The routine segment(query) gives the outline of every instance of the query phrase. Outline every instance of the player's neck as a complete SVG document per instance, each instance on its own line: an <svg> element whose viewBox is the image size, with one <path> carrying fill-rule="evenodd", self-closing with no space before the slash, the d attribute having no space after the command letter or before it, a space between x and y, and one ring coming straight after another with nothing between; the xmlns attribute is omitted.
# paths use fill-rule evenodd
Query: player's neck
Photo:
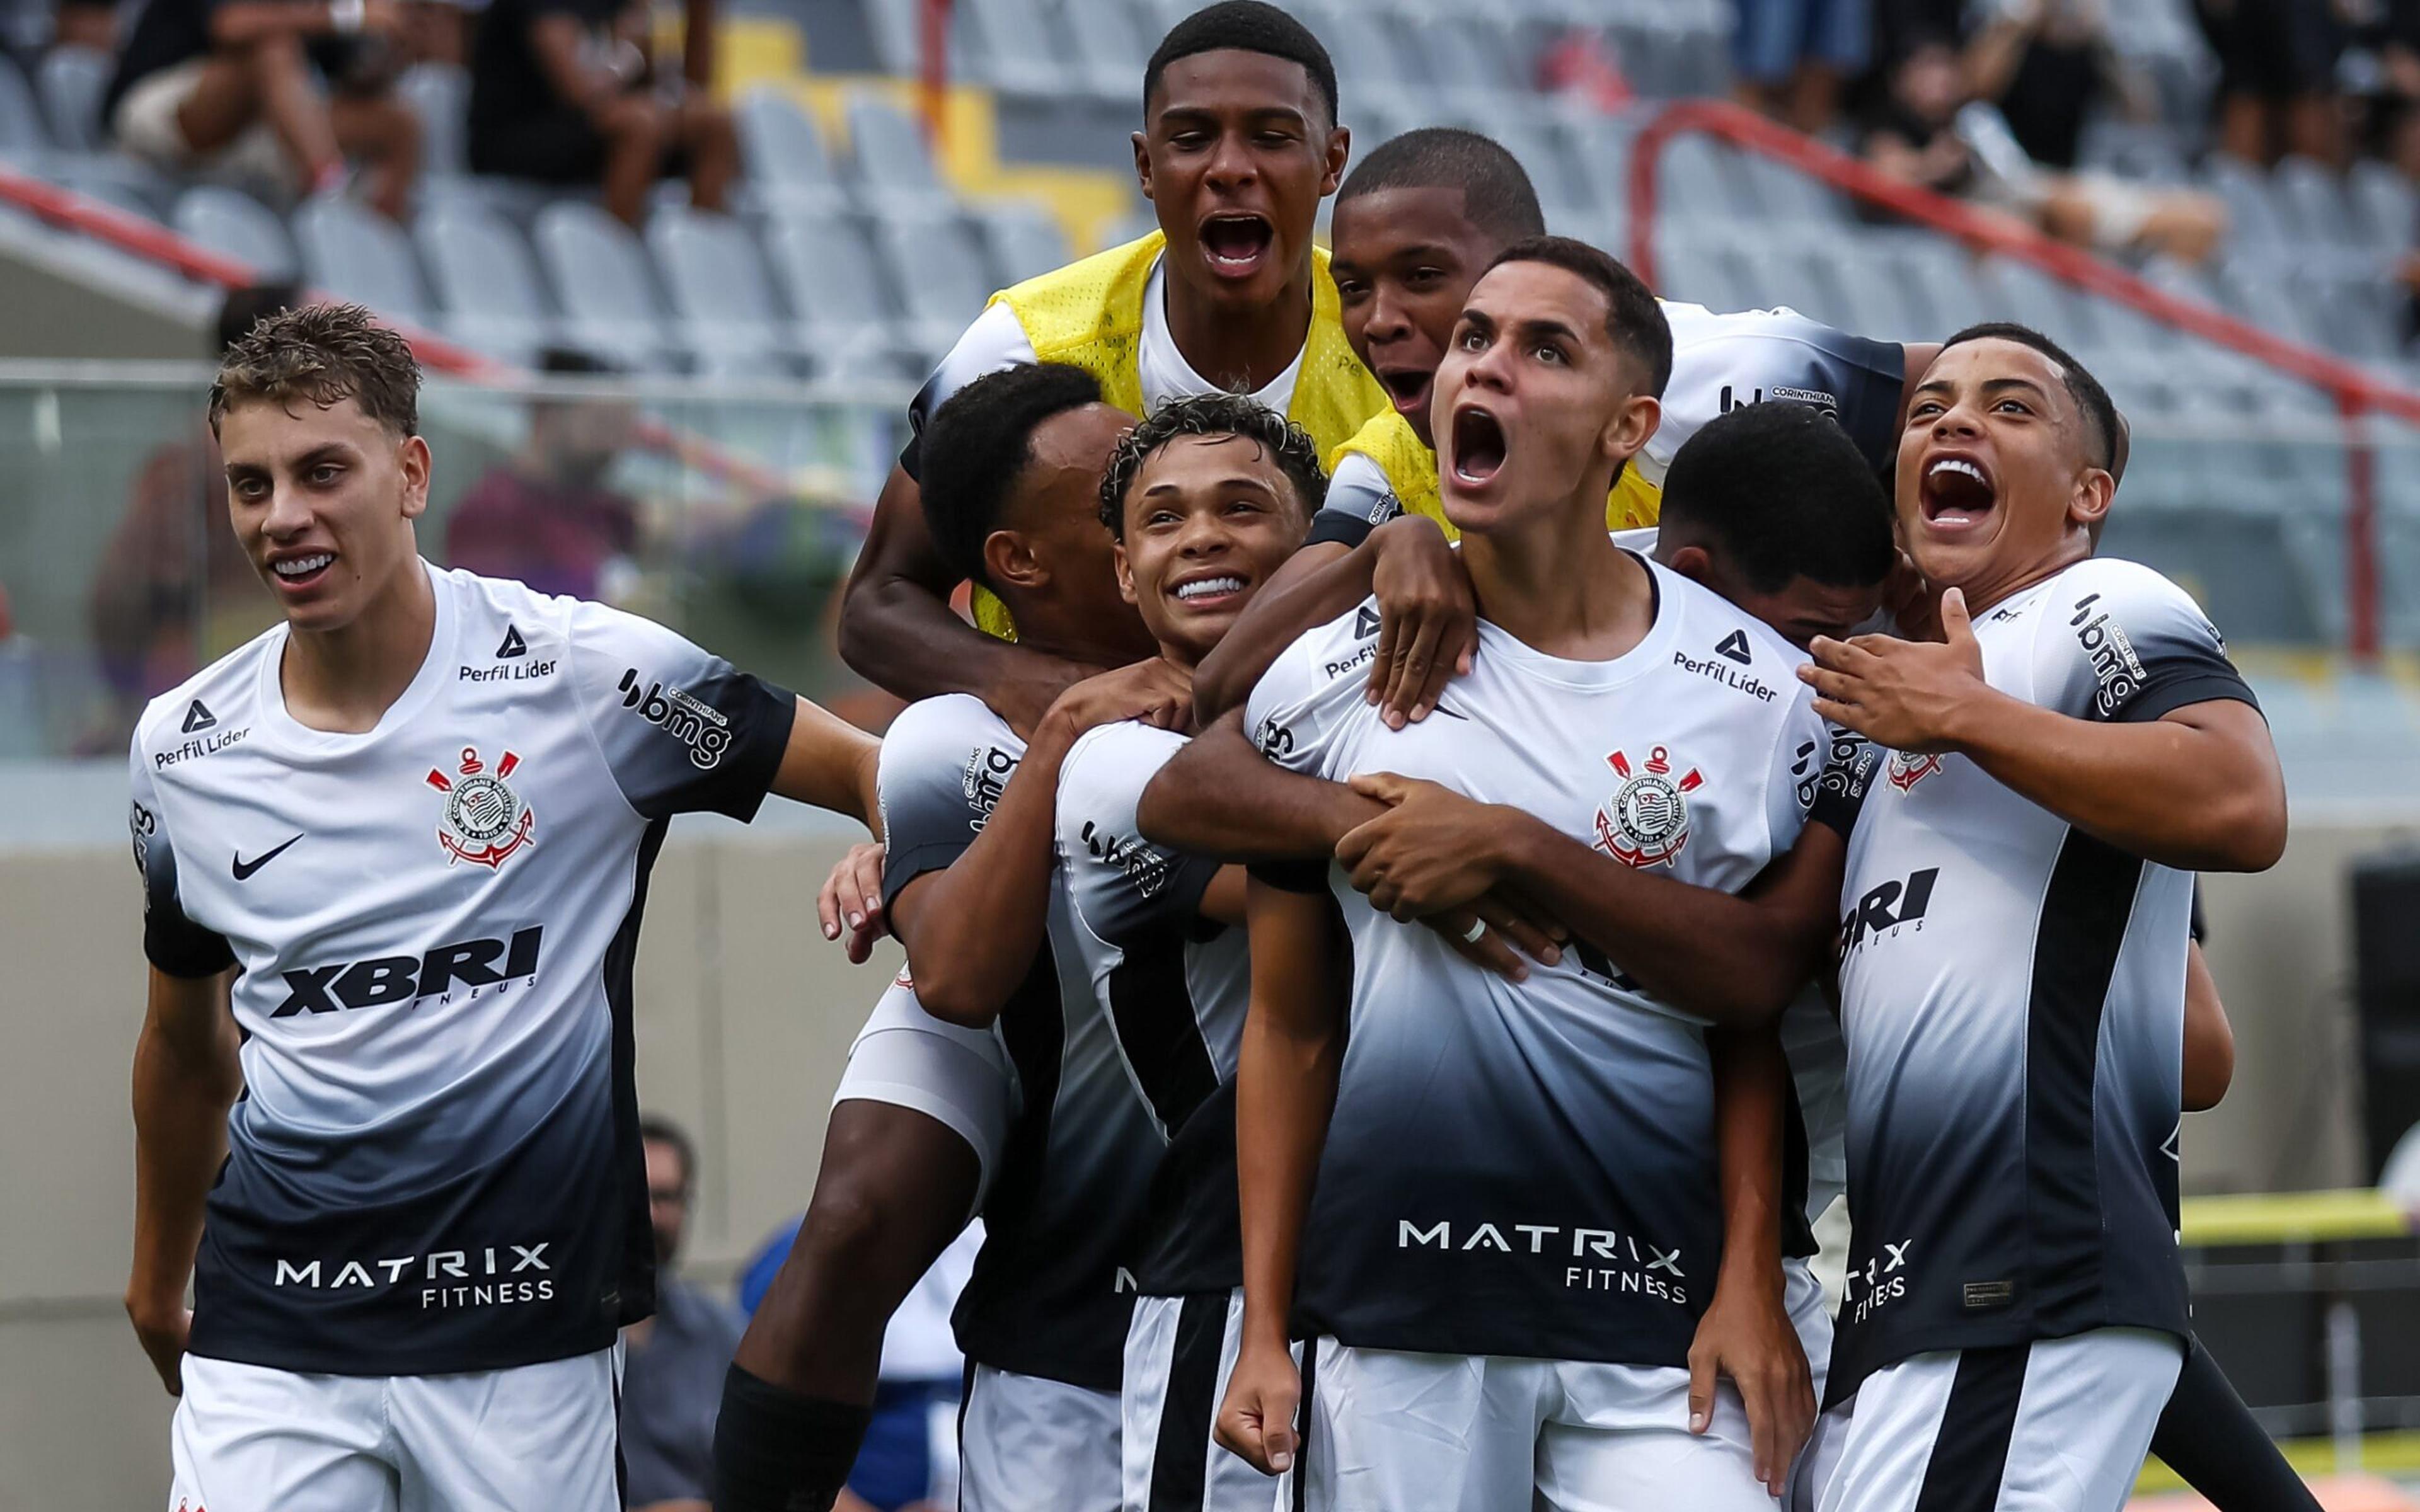
<svg viewBox="0 0 2420 1512"><path fill-rule="evenodd" d="M280 669L281 691L289 716L307 728L334 733L360 733L371 731L414 679L431 650L437 608L428 574L416 554L399 564L390 582L350 624L333 631L290 630Z"/></svg>
<svg viewBox="0 0 2420 1512"><path fill-rule="evenodd" d="M1271 384L1297 361L1307 342L1312 312L1311 263L1306 258L1296 276L1288 282L1280 298L1270 305L1243 316L1223 308L1172 273L1163 280L1163 306L1171 341L1193 372L1216 385L1252 393Z"/></svg>
<svg viewBox="0 0 2420 1512"><path fill-rule="evenodd" d="M2035 587L2092 556L2091 541L2081 530L2070 531L2050 551L2038 558L2003 566L1996 563L1989 564L1965 584L1931 584L1937 593L1952 586L1962 588L1969 615L1978 616L2003 602Z"/></svg>
<svg viewBox="0 0 2420 1512"><path fill-rule="evenodd" d="M1472 581L1481 615L1525 644L1549 656L1575 661L1611 661L1637 646L1652 624L1654 596L1648 569L1613 544L1604 527L1602 503L1577 500L1520 530L1463 537L1462 557ZM1600 501L1606 490L1598 487L1593 497Z"/></svg>
<svg viewBox="0 0 2420 1512"><path fill-rule="evenodd" d="M1002 595L1016 627L1018 645L1061 659L1096 667L1114 668L1152 656L1158 651L1156 642L1138 629L1138 638L1122 643L1102 634L1102 626L1055 602L1027 600Z"/></svg>

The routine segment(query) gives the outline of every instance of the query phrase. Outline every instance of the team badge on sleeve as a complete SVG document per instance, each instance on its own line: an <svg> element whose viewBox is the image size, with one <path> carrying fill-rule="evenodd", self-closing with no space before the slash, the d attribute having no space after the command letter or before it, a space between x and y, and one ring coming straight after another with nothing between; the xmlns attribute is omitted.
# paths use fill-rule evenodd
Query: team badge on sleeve
<svg viewBox="0 0 2420 1512"><path fill-rule="evenodd" d="M473 747L461 749L456 777L450 778L440 768L431 768L425 780L444 797L437 838L449 856L449 866L458 861L499 869L506 858L525 846L534 846L534 812L505 780L520 764L519 755L507 749L489 772Z"/></svg>
<svg viewBox="0 0 2420 1512"><path fill-rule="evenodd" d="M1653 746L1646 762L1636 770L1624 750L1608 754L1606 762L1623 783L1595 815L1598 846L1613 857L1636 869L1668 863L1683 851L1691 835L1687 795L1703 784L1701 774L1693 766L1674 776L1674 763L1666 746Z"/></svg>

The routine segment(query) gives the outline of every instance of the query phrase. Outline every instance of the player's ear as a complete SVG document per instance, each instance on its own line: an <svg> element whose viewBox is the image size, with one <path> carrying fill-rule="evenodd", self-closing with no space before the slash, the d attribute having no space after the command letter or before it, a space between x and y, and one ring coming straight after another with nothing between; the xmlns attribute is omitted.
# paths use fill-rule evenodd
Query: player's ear
<svg viewBox="0 0 2420 1512"><path fill-rule="evenodd" d="M1131 133L1131 142L1138 182L1141 194L1147 201L1153 199L1153 177L1147 132L1138 131Z"/></svg>
<svg viewBox="0 0 2420 1512"><path fill-rule="evenodd" d="M994 583L1030 591L1040 589L1048 582L1049 574L1029 543L1018 532L1004 529L993 532L984 542L983 558L987 578Z"/></svg>
<svg viewBox="0 0 2420 1512"><path fill-rule="evenodd" d="M403 476L404 489L402 515L406 519L416 519L424 514L428 504L428 491L431 470L431 454L424 438L416 435L404 438L398 448L397 460Z"/></svg>
<svg viewBox="0 0 2420 1512"><path fill-rule="evenodd" d="M1332 195L1337 192L1350 158L1351 134L1349 129L1340 125L1331 127L1328 132L1325 159L1325 172L1321 183L1320 193L1323 198Z"/></svg>
<svg viewBox="0 0 2420 1512"><path fill-rule="evenodd" d="M1702 547L1692 545L1678 548L1665 563L1669 569L1703 586L1713 587L1714 563L1711 554Z"/></svg>
<svg viewBox="0 0 2420 1512"><path fill-rule="evenodd" d="M2084 527L2097 540L2114 497L2116 482L2109 471L2097 468L2086 468L2071 497L2068 514L2071 523Z"/></svg>
<svg viewBox="0 0 2420 1512"><path fill-rule="evenodd" d="M1642 451L1660 424L1661 409L1659 401L1651 395L1633 392L1619 404L1601 436L1601 446L1604 455L1619 462L1626 462Z"/></svg>
<svg viewBox="0 0 2420 1512"><path fill-rule="evenodd" d="M1112 552L1114 569L1121 598L1129 605L1139 604L1139 598L1135 588L1127 548L1124 540L1113 540Z"/></svg>

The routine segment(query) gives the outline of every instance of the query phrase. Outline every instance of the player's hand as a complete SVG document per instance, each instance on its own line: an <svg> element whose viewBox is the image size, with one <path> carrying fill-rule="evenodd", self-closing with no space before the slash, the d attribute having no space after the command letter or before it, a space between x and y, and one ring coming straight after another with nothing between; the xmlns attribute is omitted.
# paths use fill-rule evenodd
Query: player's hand
<svg viewBox="0 0 2420 1512"><path fill-rule="evenodd" d="M861 842L852 846L836 866L818 893L817 913L825 939L839 940L846 930L845 955L852 964L864 964L884 928L881 880L886 851L880 842Z"/></svg>
<svg viewBox="0 0 2420 1512"><path fill-rule="evenodd" d="M1808 1363L1784 1304L1782 1285L1770 1272L1749 1283L1721 1277L1689 1350L1689 1431L1701 1434L1711 1427L1718 1375L1731 1378L1740 1392L1749 1425L1755 1474L1773 1496L1782 1495L1792 1465L1811 1431L1817 1412Z"/></svg>
<svg viewBox="0 0 2420 1512"><path fill-rule="evenodd" d="M1218 1443L1265 1474L1280 1474L1292 1467L1297 1447L1295 1422L1300 1397L1300 1376L1289 1351L1280 1344L1255 1344L1248 1339L1242 1346L1215 1424L1214 1436Z"/></svg>
<svg viewBox="0 0 2420 1512"><path fill-rule="evenodd" d="M1373 906L1404 922L1468 906L1498 886L1504 872L1497 843L1510 820L1505 811L1435 783L1388 773L1356 775L1348 784L1356 794L1387 805L1388 809L1345 833L1335 848L1335 858L1348 871L1353 886L1370 897Z"/></svg>
<svg viewBox="0 0 2420 1512"><path fill-rule="evenodd" d="M1157 656L1078 682L1056 699L1037 733L1044 727L1069 740L1096 726L1126 719L1138 719L1162 729L1182 730L1189 724L1192 705L1192 674Z"/></svg>
<svg viewBox="0 0 2420 1512"><path fill-rule="evenodd" d="M1920 643L1882 636L1860 636L1845 642L1819 636L1808 648L1815 661L1799 669L1799 677L1816 689L1815 712L1894 749L1916 754L1954 749L1978 703L1992 696L1962 593L1952 588L1942 596L1940 610L1945 639L1943 643Z"/></svg>
<svg viewBox="0 0 2420 1512"><path fill-rule="evenodd" d="M1367 702L1381 706L1384 721L1394 730L1427 717L1451 676L1468 673L1477 643L1475 594L1464 565L1433 519L1408 514L1377 528L1372 539L1378 543L1373 583L1382 622L1368 680Z"/></svg>
<svg viewBox="0 0 2420 1512"><path fill-rule="evenodd" d="M162 1306L146 1304L130 1295L126 1305L139 1342L170 1396L181 1396L180 1365L187 1345L194 1315L179 1297Z"/></svg>
<svg viewBox="0 0 2420 1512"><path fill-rule="evenodd" d="M1109 669L1030 652L1014 658L1019 671L985 690L985 701L1021 739L1032 740L1041 721L1060 697L1075 686Z"/></svg>
<svg viewBox="0 0 2420 1512"><path fill-rule="evenodd" d="M1451 949L1474 964L1516 982L1528 980L1528 968L1523 954L1553 965L1560 960L1559 939L1568 935L1559 923L1533 917L1524 904L1498 892L1489 892L1467 907L1429 916L1419 920L1443 936Z"/></svg>

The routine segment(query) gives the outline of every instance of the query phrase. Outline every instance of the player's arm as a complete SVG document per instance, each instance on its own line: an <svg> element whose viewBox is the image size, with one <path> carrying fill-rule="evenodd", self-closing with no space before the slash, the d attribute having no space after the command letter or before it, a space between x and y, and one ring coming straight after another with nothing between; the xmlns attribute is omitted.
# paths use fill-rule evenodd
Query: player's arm
<svg viewBox="0 0 2420 1512"><path fill-rule="evenodd" d="M1097 724L1138 717L1164 728L1180 727L1189 712L1184 673L1157 658L1079 683L1052 702L976 840L947 867L923 872L899 888L889 903L892 927L906 946L920 1004L938 1019L978 1028L990 1025L1031 965L1045 933L1056 851L1056 798L1063 764L1078 737Z"/></svg>
<svg viewBox="0 0 2420 1512"><path fill-rule="evenodd" d="M1750 1426L1755 1473L1776 1497L1780 1496L1792 1464L1810 1430L1816 1411L1808 1362L1787 1308L1782 1266L1782 1126L1790 1072L1776 1030L1770 1026L1748 1031L1715 1031L1707 1036L1713 1069L1723 1229L1722 1259L1712 1299L1689 1350L1691 1432L1702 1432L1710 1426L1717 1375L1732 1378L1740 1392Z"/></svg>
<svg viewBox="0 0 2420 1512"><path fill-rule="evenodd" d="M1341 784L1280 766L1264 756L1244 734L1244 712L1237 708L1213 723L1164 765L1145 788L1137 810L1138 826L1148 841L1171 849L1239 862L1312 861L1324 864L1343 834L1383 809Z"/></svg>
<svg viewBox="0 0 2420 1512"><path fill-rule="evenodd" d="M1941 601L1945 642L1925 644L1870 636L1845 642L1818 639L1801 676L1818 690L1817 711L1892 749L1962 753L2011 791L2123 852L2184 871L2257 872L2274 864L2285 847L2287 807L2282 775L2265 721L2222 656L2210 655L2210 669L2188 668L2171 687L2208 689L2209 697L2142 718L2140 691L2107 719L2083 719L1999 692L1988 684L1962 595L1953 589ZM2159 626L2136 623L2137 642ZM2149 676L2166 675L2154 653Z"/></svg>
<svg viewBox="0 0 2420 1512"><path fill-rule="evenodd" d="M2182 1107L2184 1112L2202 1112L2217 1106L2230 1087L2235 1061L2235 1047L2231 1027L2199 941L2189 941L2185 980Z"/></svg>
<svg viewBox="0 0 2420 1512"><path fill-rule="evenodd" d="M135 1128L136 1205L132 1263L124 1304L140 1341L170 1395L180 1394L179 1365L192 1320L184 1300L202 1232L206 1196L226 1154L226 1116L241 1089L237 1027L227 1006L227 974L177 977L153 965L150 969L147 1011L133 1057L132 1099Z"/></svg>
<svg viewBox="0 0 2420 1512"><path fill-rule="evenodd" d="M942 563L928 533L916 480L895 466L878 499L869 532L844 591L839 620L839 647L845 662L875 685L910 701L959 691L978 695L1021 734L1030 734L1058 694L1097 670L987 635L970 626L951 609L949 599L960 581Z"/></svg>
<svg viewBox="0 0 2420 1512"><path fill-rule="evenodd" d="M879 819L876 779L881 742L807 699L798 698L790 731L769 789L782 797L858 819L879 838Z"/></svg>
<svg viewBox="0 0 2420 1512"><path fill-rule="evenodd" d="M1267 1474L1280 1473L1293 1464L1300 1379L1289 1352L1287 1320L1293 1298L1302 1227L1334 1103L1342 1049L1345 1001L1338 988L1333 904L1324 893L1299 892L1254 879L1249 886L1247 909L1251 948L1250 1000L1239 1050L1236 1089L1237 1156L1245 1298L1238 1355L1216 1425L1218 1441Z"/></svg>

